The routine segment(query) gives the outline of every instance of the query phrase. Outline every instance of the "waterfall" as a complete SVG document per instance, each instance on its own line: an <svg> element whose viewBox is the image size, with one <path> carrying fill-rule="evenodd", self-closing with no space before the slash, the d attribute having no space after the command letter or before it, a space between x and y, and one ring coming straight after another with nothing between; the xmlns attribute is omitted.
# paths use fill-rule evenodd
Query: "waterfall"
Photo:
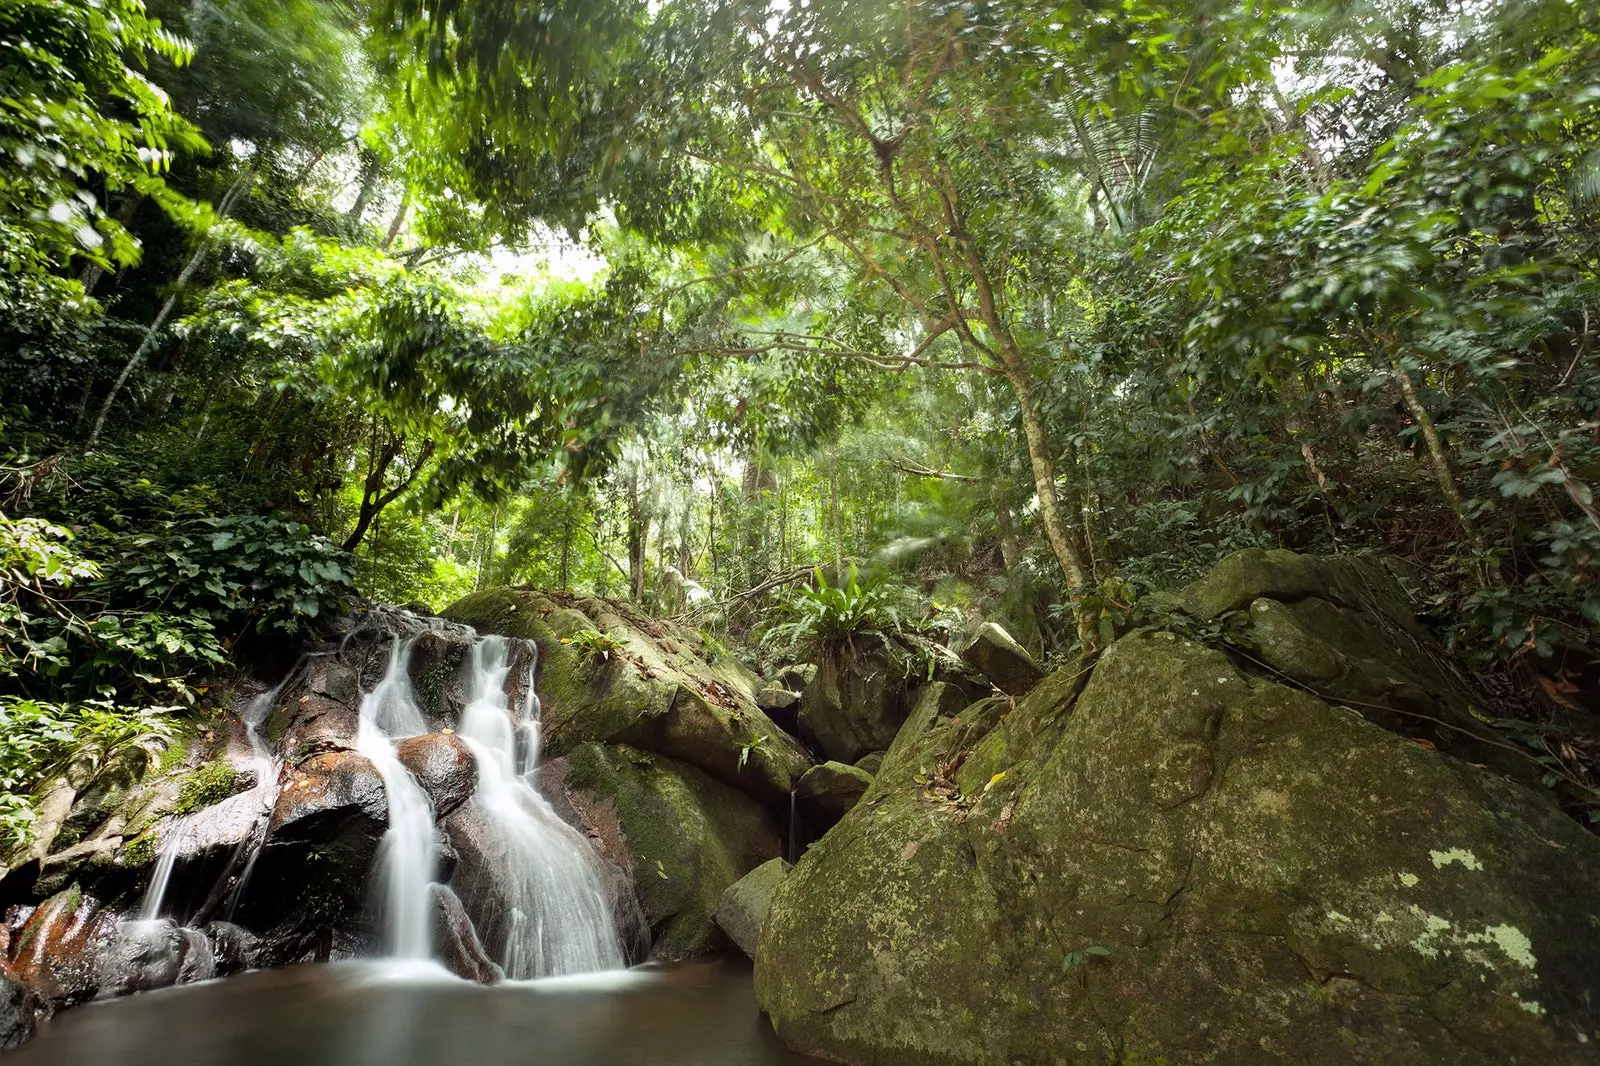
<svg viewBox="0 0 1600 1066"><path fill-rule="evenodd" d="M388 826L379 849L378 864L385 948L391 957L423 961L431 956L433 915L432 885L436 878L439 857L431 803L421 786L401 762L396 751L396 740L428 732L428 726L415 698L407 668L412 642L397 639L392 645L388 667L379 684L364 696L360 707L356 750L372 762L385 782L388 807Z"/></svg>
<svg viewBox="0 0 1600 1066"><path fill-rule="evenodd" d="M149 883L142 901L137 921L152 922L159 917L177 860L189 835L190 817L186 816L174 823L165 838Z"/></svg>
<svg viewBox="0 0 1600 1066"><path fill-rule="evenodd" d="M505 685L510 668L511 644L504 637L481 637L471 649L471 695L460 721L459 734L475 755L479 781L472 802L500 845L504 860L495 889L509 923L502 957L497 960L509 978L526 978L618 968L625 964L601 875L589 842L560 818L531 782L537 767L540 711L531 664L525 697L514 713L510 708Z"/></svg>

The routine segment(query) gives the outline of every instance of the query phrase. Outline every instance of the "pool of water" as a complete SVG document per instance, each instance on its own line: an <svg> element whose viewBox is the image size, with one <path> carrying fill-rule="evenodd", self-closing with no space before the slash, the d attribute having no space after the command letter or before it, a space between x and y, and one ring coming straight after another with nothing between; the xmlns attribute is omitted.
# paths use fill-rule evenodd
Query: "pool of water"
<svg viewBox="0 0 1600 1066"><path fill-rule="evenodd" d="M36 1040L6 1057L6 1066L415 1066L438 1064L473 1066L796 1066L817 1062L784 1049L756 1009L748 963L720 962L651 967L579 977L481 986L460 981L429 965L354 962L287 967L73 1008L42 1026Z"/></svg>

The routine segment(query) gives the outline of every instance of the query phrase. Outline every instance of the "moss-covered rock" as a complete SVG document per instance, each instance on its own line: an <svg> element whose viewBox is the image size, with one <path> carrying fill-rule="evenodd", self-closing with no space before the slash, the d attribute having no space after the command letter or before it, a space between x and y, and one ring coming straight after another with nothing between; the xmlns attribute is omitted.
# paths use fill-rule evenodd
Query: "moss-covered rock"
<svg viewBox="0 0 1600 1066"><path fill-rule="evenodd" d="M725 890L713 916L717 924L741 951L754 958L761 929L770 910L773 896L792 866L783 859L772 859L756 868Z"/></svg>
<svg viewBox="0 0 1600 1066"><path fill-rule="evenodd" d="M1241 675L1221 654L1164 633L1127 637L1107 652L1088 680L1063 670L1012 708L979 703L953 716L914 712L864 800L804 856L777 892L756 956L757 997L787 1044L836 1061L862 1063L1594 1062L1600 1024L1600 841L1516 784L1416 744L1303 692Z"/></svg>
<svg viewBox="0 0 1600 1066"><path fill-rule="evenodd" d="M907 717L909 685L906 660L892 652L879 637L868 635L827 644L819 654L815 674L803 691L797 723L802 736L826 758L850 764L870 751L886 749Z"/></svg>
<svg viewBox="0 0 1600 1066"><path fill-rule="evenodd" d="M858 801L872 783L874 775L858 767L829 760L812 768L801 778L795 793L797 801L810 813L830 825L836 822Z"/></svg>
<svg viewBox="0 0 1600 1066"><path fill-rule="evenodd" d="M781 853L777 823L761 805L689 764L632 747L592 743L581 744L542 770L541 787L560 811L584 831L605 857L631 873L636 894L652 932L654 957L672 959L700 955L723 948L727 943L712 918L724 891L751 870Z"/></svg>
<svg viewBox="0 0 1600 1066"><path fill-rule="evenodd" d="M649 619L620 602L498 587L472 594L449 608L446 616L483 632L532 639L542 651L538 685L543 711L545 751L556 757L587 741L612 741L659 753L697 767L726 784L771 803L784 799L811 762L809 755L756 705L755 694L761 680L730 657L706 652L698 635L663 620ZM603 650L593 638L573 639L587 633L605 634Z"/></svg>

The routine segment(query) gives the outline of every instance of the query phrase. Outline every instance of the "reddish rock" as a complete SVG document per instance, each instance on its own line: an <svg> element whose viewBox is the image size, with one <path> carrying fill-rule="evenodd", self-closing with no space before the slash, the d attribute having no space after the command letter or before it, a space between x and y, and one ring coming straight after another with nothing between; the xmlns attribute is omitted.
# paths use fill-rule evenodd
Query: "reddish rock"
<svg viewBox="0 0 1600 1066"><path fill-rule="evenodd" d="M436 818L442 819L456 810L472 795L477 783L477 767L473 754L465 742L455 734L431 733L404 739L397 746L397 754L400 761L416 778L432 801Z"/></svg>
<svg viewBox="0 0 1600 1066"><path fill-rule="evenodd" d="M73 885L39 905L14 939L11 963L14 976L54 1008L90 999L99 988L102 953L116 926L113 920L101 911L99 902Z"/></svg>

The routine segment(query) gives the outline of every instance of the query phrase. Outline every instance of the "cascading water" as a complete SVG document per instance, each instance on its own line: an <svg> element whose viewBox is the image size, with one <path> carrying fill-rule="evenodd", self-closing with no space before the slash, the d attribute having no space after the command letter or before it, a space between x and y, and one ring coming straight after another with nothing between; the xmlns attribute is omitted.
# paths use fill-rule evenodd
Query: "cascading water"
<svg viewBox="0 0 1600 1066"><path fill-rule="evenodd" d="M376 768L386 783L389 825L380 847L378 865L384 921L384 943L390 957L423 961L431 955L433 914L432 885L436 879L439 855L431 803L425 791L398 758L395 741L428 732L427 723L414 695L407 668L412 642L397 640L392 645L388 667L381 681L362 699L356 747Z"/></svg>
<svg viewBox="0 0 1600 1066"><path fill-rule="evenodd" d="M539 707L530 666L526 697L514 712L505 688L513 657L511 643L500 636L476 639L470 655L470 695L456 731L476 759L477 783L470 805L483 839L482 867L467 910L480 933L492 927L491 947L506 977L518 979L620 968L625 962L596 858L586 839L560 819L531 782L538 758ZM438 896L438 841L430 798L398 757L396 741L428 732L428 723L417 701L407 668L412 642L396 640L382 681L362 700L357 748L382 774L388 794L389 825L380 848L378 875L382 903L384 952L391 957L414 960L430 958Z"/></svg>
<svg viewBox="0 0 1600 1066"><path fill-rule="evenodd" d="M500 844L504 858L496 888L507 922L505 945L498 961L508 977L516 979L618 968L625 964L596 859L587 841L559 817L530 781L537 767L540 707L531 670L524 700L514 715L510 708L505 685L510 668L512 644L503 637L481 637L471 649L471 697L461 717L459 734L476 756L479 785L472 801Z"/></svg>

